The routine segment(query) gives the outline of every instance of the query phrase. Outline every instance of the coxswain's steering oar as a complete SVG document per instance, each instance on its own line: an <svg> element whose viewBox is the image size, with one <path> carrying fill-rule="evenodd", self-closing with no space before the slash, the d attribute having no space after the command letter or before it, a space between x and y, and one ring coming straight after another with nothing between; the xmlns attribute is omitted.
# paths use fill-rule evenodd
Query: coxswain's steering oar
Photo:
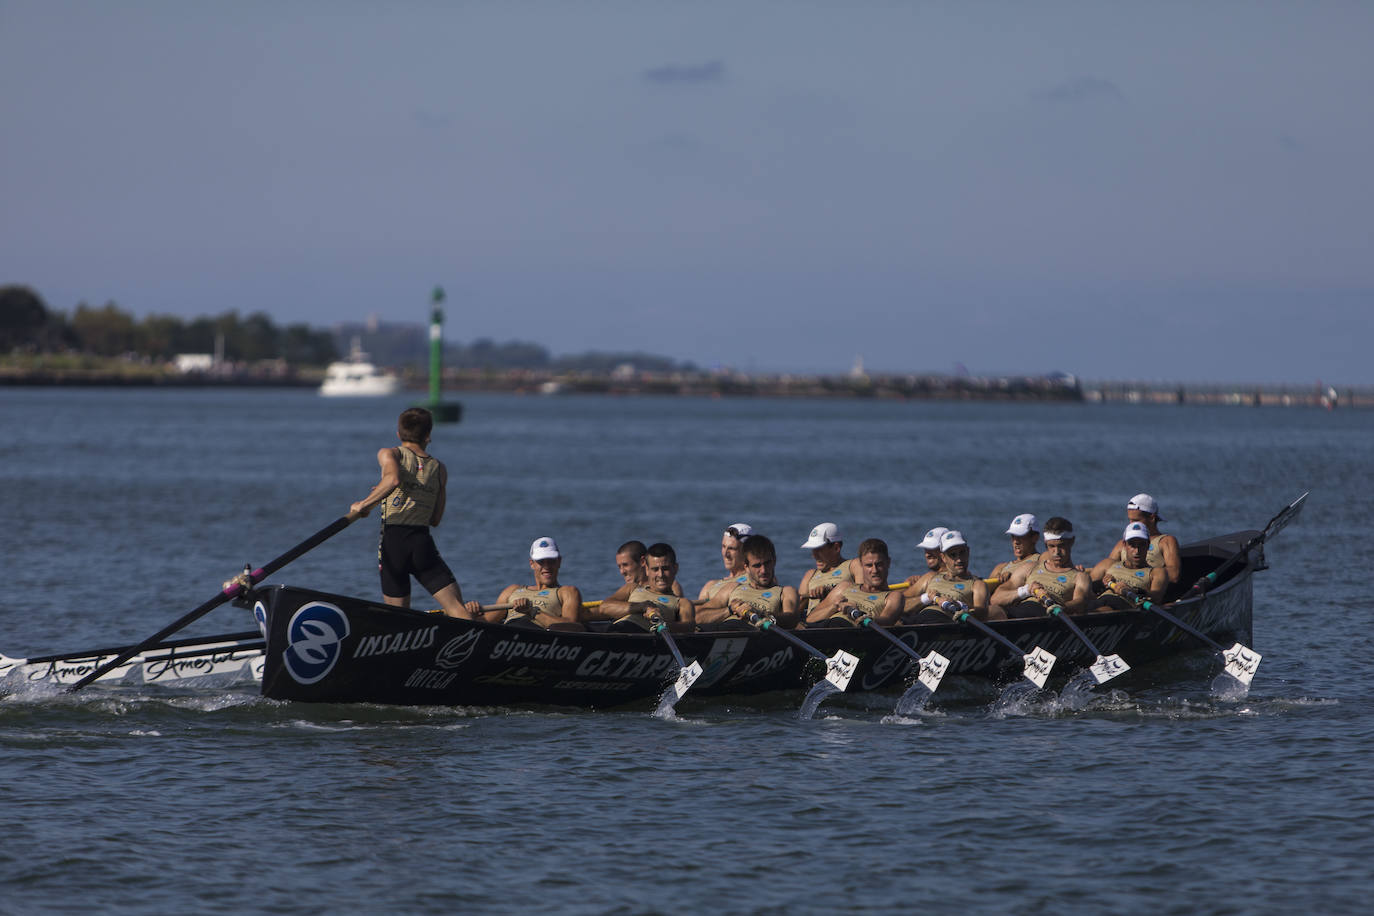
<svg viewBox="0 0 1374 916"><path fill-rule="evenodd" d="M1077 624L1073 622L1062 606L1047 597L1043 602L1049 615L1058 619L1096 656L1094 663L1087 668L1096 685L1100 685L1130 670L1130 666L1117 654L1106 656L1100 651Z"/></svg>
<svg viewBox="0 0 1374 916"><path fill-rule="evenodd" d="M827 657L824 653L779 626L773 617L750 613L744 620L762 631L774 633L813 657L826 663L826 675L812 687L804 701L798 717L805 719L810 718L817 706L830 694L844 692L857 667L858 658L842 649L837 651L834 656Z"/></svg>
<svg viewBox="0 0 1374 916"><path fill-rule="evenodd" d="M1220 576L1236 564L1252 550L1280 531L1299 515L1310 491L1304 493L1272 518L1261 533L1249 541L1238 551L1218 567L1195 582L1178 600L1182 600L1202 594L1218 580Z"/></svg>
<svg viewBox="0 0 1374 916"><path fill-rule="evenodd" d="M665 691L654 714L660 717L667 716L691 686L700 676L703 670L699 662L694 660L688 665L665 623L659 615L655 614L648 618L653 627L653 631L664 639L678 664L679 670L676 680Z"/></svg>
<svg viewBox="0 0 1374 916"><path fill-rule="evenodd" d="M226 583L218 594L138 645L124 649L111 660L100 666L72 685L68 690L77 691L147 648L155 645L226 602L236 597L281 568L314 548L349 525L353 519L348 516L343 516L275 559L255 570L248 570Z"/></svg>
<svg viewBox="0 0 1374 916"><path fill-rule="evenodd" d="M1212 648L1220 654L1224 663L1224 672L1245 686L1249 686L1263 655L1237 642L1228 650L1205 634L1154 603L1137 590L1126 587L1112 587L1118 585L1114 581L1109 590L1143 610L1157 614L1170 623Z"/></svg>
<svg viewBox="0 0 1374 916"><path fill-rule="evenodd" d="M1038 646L1031 653L1026 653L1012 641L972 615L968 607L960 602L946 602L943 608L953 614L955 622L964 623L974 627L1001 644L1023 660L1023 668L1022 675L1037 688L1043 688L1046 681L1057 659L1055 655Z"/></svg>
<svg viewBox="0 0 1374 916"><path fill-rule="evenodd" d="M917 678L898 700L895 710L899 715L909 715L920 710L938 688L949 666L949 659L933 650L923 657L911 646L877 623L872 616L854 608L847 612L852 619L858 621L860 625L880 634L908 655L918 663Z"/></svg>

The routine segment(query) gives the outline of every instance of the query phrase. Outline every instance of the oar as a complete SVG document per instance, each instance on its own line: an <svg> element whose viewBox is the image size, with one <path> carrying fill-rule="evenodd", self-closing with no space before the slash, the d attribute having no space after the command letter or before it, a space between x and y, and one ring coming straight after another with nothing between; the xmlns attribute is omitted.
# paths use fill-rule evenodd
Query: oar
<svg viewBox="0 0 1374 916"><path fill-rule="evenodd" d="M1097 658L1088 669L1096 684L1100 685L1130 670L1130 666L1118 655L1105 656L1069 616L1061 605L1053 603L1052 599L1044 599L1047 613L1062 622Z"/></svg>
<svg viewBox="0 0 1374 916"><path fill-rule="evenodd" d="M824 653L787 631L777 626L777 621L770 616L760 616L754 612L745 617L746 621L764 631L773 633L793 644L806 653L826 663L826 674L823 680L835 688L835 692L843 692L852 678L858 663L858 658L842 649L837 651L834 656L827 657Z"/></svg>
<svg viewBox="0 0 1374 916"><path fill-rule="evenodd" d="M654 625L653 631L663 638L679 665L679 672L675 681L665 692L655 712L655 716L665 716L672 711L677 703L702 673L702 667L696 659L688 666L680 650L661 617L656 614L647 619Z"/></svg>
<svg viewBox="0 0 1374 916"><path fill-rule="evenodd" d="M1118 595L1142 609L1157 614L1170 623L1217 651L1224 661L1224 671L1245 686L1249 686L1263 655L1237 642L1228 650L1202 632L1157 605L1133 588L1111 589Z"/></svg>
<svg viewBox="0 0 1374 916"><path fill-rule="evenodd" d="M93 671L71 686L69 690L76 691L102 676L108 671L188 625L246 590L242 580L247 579L250 584L256 584L286 565L325 541L349 525L353 519L348 516L342 516L307 539L258 569L248 572L225 585L218 594L138 645L124 649L111 661Z"/></svg>
<svg viewBox="0 0 1374 916"><path fill-rule="evenodd" d="M1254 548L1262 544L1269 538L1287 526L1300 512L1310 491L1304 493L1272 518L1261 533L1249 541L1238 551L1218 567L1195 582L1179 600L1185 599L1202 593L1217 581L1220 576L1236 564Z"/></svg>
<svg viewBox="0 0 1374 916"><path fill-rule="evenodd" d="M976 619L966 605L954 602L946 602L955 606L946 609L953 613L955 622L965 623L977 629L1009 649L1013 655L1020 655L1023 661L1023 676L1037 688L1043 688L1046 681L1057 659L1055 655L1038 646L1030 653L1025 653L1020 647L985 623Z"/></svg>
<svg viewBox="0 0 1374 916"><path fill-rule="evenodd" d="M873 617L853 608L848 614L861 625L878 633L918 662L917 678L899 699L895 709L900 714L908 714L922 708L937 689L949 666L949 660L934 650L923 657L911 646L891 633L887 628L879 625Z"/></svg>
<svg viewBox="0 0 1374 916"><path fill-rule="evenodd" d="M171 650L229 647L254 643L260 646L263 641L261 634L256 631L245 632L198 638L186 638L160 643L145 650L151 652ZM87 661L105 656L112 656L132 647L126 646L117 646L21 658L13 658L0 654L0 675L15 668L30 665L69 661Z"/></svg>

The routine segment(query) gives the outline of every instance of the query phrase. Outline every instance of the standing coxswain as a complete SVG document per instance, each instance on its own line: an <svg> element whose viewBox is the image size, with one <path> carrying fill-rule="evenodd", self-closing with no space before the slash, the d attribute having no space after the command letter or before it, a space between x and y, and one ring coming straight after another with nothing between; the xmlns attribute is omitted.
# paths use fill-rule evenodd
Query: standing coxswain
<svg viewBox="0 0 1374 916"><path fill-rule="evenodd" d="M349 507L348 519L366 516L375 505L382 504L382 525L378 550L379 573L385 604L409 608L412 576L436 598L446 615L465 619L473 616L464 606L458 581L439 553L429 529L439 526L445 512L447 471L442 462L427 452L433 421L429 410L411 407L400 414L397 425L400 447L384 447L376 453L382 476L369 494Z"/></svg>

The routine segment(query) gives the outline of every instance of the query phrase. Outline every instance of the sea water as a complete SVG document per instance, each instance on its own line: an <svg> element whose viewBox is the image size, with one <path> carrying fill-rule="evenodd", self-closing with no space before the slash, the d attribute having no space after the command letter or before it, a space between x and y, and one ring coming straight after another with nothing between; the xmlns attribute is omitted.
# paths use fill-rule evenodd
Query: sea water
<svg viewBox="0 0 1374 916"><path fill-rule="evenodd" d="M0 695L0 912L556 911L578 913L907 911L1139 913L1363 912L1374 889L1366 854L1374 803L1371 605L1365 555L1374 496L1368 484L1374 413L1307 409L466 395L463 423L437 429L431 448L450 468L448 511L436 539L468 597L490 602L504 585L528 579L528 543L552 535L565 553L562 580L599 599L619 585L612 553L628 538L674 543L688 592L719 573L721 529L746 521L777 542L780 578L794 584L811 562L799 545L818 521L838 522L850 556L864 537L888 541L897 578L921 570L917 540L937 523L963 530L979 573L1007 556L1006 523L1020 512L1068 516L1078 530L1075 559L1095 563L1121 533L1128 497L1146 490L1182 542L1263 525L1303 490L1313 491L1302 516L1266 547L1273 568L1255 575L1255 647L1265 658L1243 700L1212 695L1219 663L1203 653L1167 662L1163 687L1100 687L1084 700L1031 689L1012 697L952 681L910 716L893 710L901 691L829 697L810 721L797 718L804 691L716 700L685 697L673 717L654 717L652 703L614 711L306 705L262 700L253 687L92 687L75 695L39 688ZM259 566L330 523L370 490L405 397L341 402L301 390L0 390L0 478L7 496L0 650L13 657L140 641L208 599L247 562ZM362 520L275 575L273 581L376 597L375 517ZM248 612L224 605L186 635L251 629Z"/></svg>

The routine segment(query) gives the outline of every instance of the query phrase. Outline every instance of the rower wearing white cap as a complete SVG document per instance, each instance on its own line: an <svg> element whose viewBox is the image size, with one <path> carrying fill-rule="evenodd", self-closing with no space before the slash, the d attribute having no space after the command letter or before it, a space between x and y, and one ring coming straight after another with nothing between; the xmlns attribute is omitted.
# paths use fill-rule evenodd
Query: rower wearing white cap
<svg viewBox="0 0 1374 916"><path fill-rule="evenodd" d="M1150 534L1142 522L1131 522L1125 529L1122 536L1125 554L1106 569L1101 579L1104 591L1101 597L1101 610L1131 609L1137 606L1141 597L1155 602L1162 602L1167 585L1167 577L1163 567L1150 567L1147 563L1147 554L1150 547Z"/></svg>
<svg viewBox="0 0 1374 916"><path fill-rule="evenodd" d="M803 614L814 608L836 586L852 583L861 576L858 559L845 560L842 555L842 536L836 523L823 522L812 529L807 540L800 546L811 551L816 567L805 572L797 589L803 604L802 610Z"/></svg>
<svg viewBox="0 0 1374 916"><path fill-rule="evenodd" d="M1162 521L1157 501L1148 494L1140 492L1127 503L1127 522L1138 522L1144 525L1151 539L1146 563L1153 568L1164 568L1167 578L1167 585L1178 583L1181 573L1181 561L1177 537L1159 531L1158 522ZM1118 541L1106 557L1092 569L1093 581L1100 581L1109 566L1125 556L1125 541Z"/></svg>
<svg viewBox="0 0 1374 916"><path fill-rule="evenodd" d="M858 550L861 573L860 581L845 584L832 589L829 594L806 615L805 622L807 628L859 626L865 616L872 617L881 625L896 623L902 610L902 593L889 589L887 580L891 562L888 547L884 541L874 538L861 543ZM854 611L861 612L856 620Z"/></svg>
<svg viewBox="0 0 1374 916"><path fill-rule="evenodd" d="M722 560L726 571L726 577L705 582L698 596L698 604L705 602L717 607L723 607L728 591L736 585L746 581L744 557L741 548L741 541L754 533L753 527L746 523L735 523L726 528L723 533L720 547Z"/></svg>
<svg viewBox="0 0 1374 916"><path fill-rule="evenodd" d="M1037 549L1039 538L1039 524L1034 514L1025 513L1017 516L1012 520L1005 534L1010 536L1013 558L994 567L989 577L1003 582L1007 581L1016 567L1025 562L1037 560L1040 555Z"/></svg>
<svg viewBox="0 0 1374 916"><path fill-rule="evenodd" d="M941 537L950 529L938 526L927 531L915 548L923 551L925 563L927 568L925 573L907 577L909 586L903 594L908 608L912 607L912 600L922 592L927 581L943 567L943 556L940 545Z"/></svg>
<svg viewBox="0 0 1374 916"><path fill-rule="evenodd" d="M953 602L971 611L977 619L985 620L989 618L988 591L986 582L969 574L970 550L963 535L958 530L947 530L941 537L942 569L927 579L923 592L907 605L903 617L904 622L920 624L925 623L943 623L953 619L953 612L944 609L946 603ZM1005 615L999 610L991 616L1000 620Z"/></svg>
<svg viewBox="0 0 1374 916"><path fill-rule="evenodd" d="M1058 605L1071 614L1087 612L1094 603L1090 575L1074 566L1071 553L1075 537L1071 523L1063 517L1052 517L1044 524L1045 550L1038 560L1018 567L1007 581L998 587L991 599L991 607L1001 609L1011 618L1042 616L1047 612L1047 604Z"/></svg>
<svg viewBox="0 0 1374 916"><path fill-rule="evenodd" d="M540 537L531 544L529 564L535 580L534 586L514 584L507 586L499 595L496 603L512 605L505 613L503 622L511 625L559 630L585 630L583 624L579 622L582 598L577 587L559 585L558 575L561 564L561 554L553 537ZM473 601L466 604L467 609L476 617L483 618L480 603Z"/></svg>

